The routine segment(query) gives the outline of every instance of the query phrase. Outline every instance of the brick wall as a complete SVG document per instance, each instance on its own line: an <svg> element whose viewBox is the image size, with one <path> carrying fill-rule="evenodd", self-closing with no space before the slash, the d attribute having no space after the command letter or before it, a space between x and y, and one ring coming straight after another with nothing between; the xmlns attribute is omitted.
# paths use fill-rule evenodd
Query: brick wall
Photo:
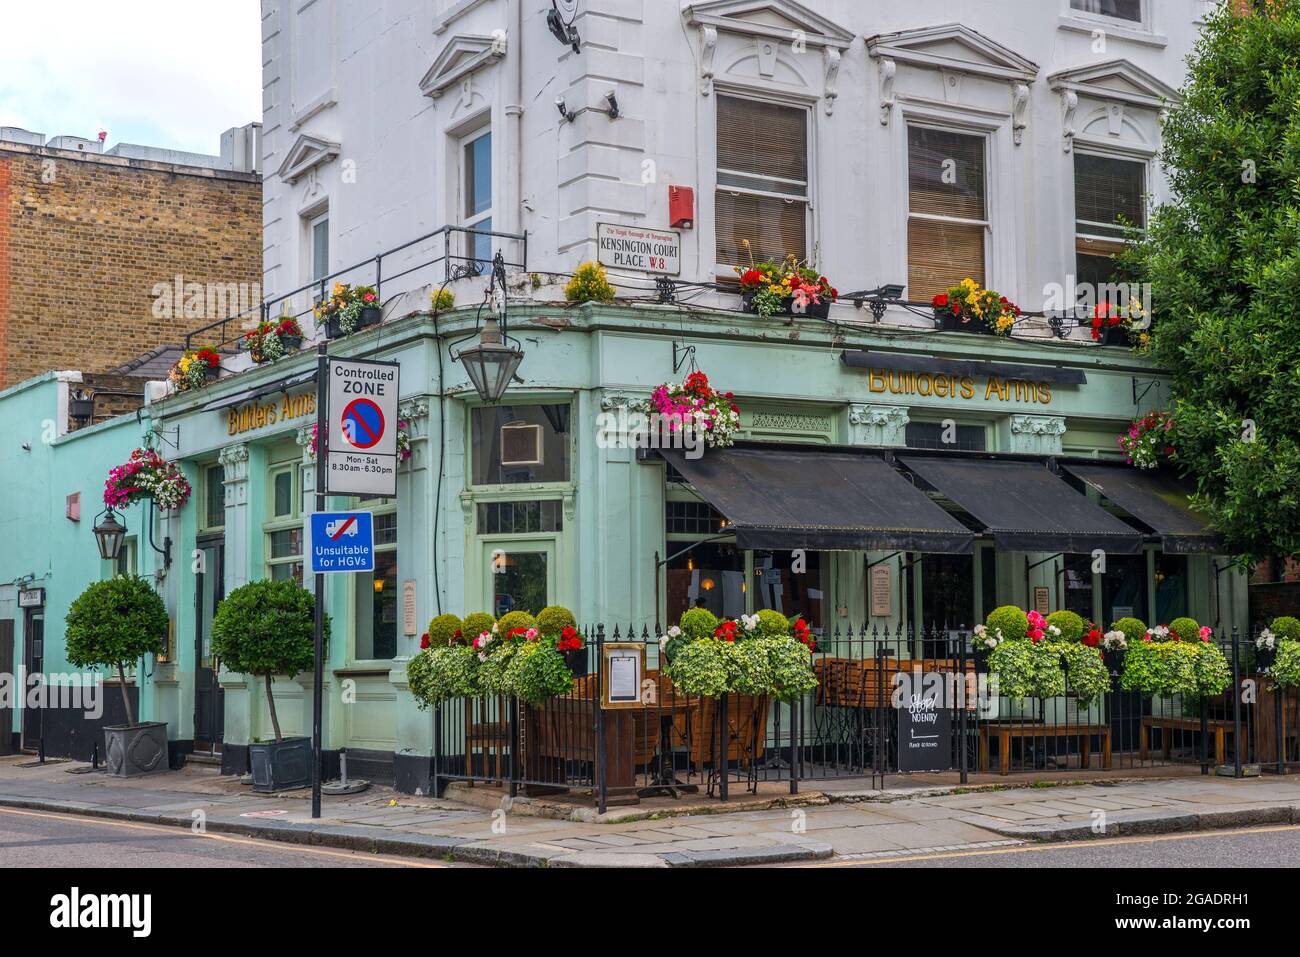
<svg viewBox="0 0 1300 957"><path fill-rule="evenodd" d="M112 369L161 344L182 342L185 332L224 317L221 297L206 294L207 287L242 285L255 304L261 279L262 217L260 177L6 144L0 147L0 390L48 370L69 369L96 372ZM204 295L157 315L155 290L159 283L174 291L176 275L206 291Z"/></svg>

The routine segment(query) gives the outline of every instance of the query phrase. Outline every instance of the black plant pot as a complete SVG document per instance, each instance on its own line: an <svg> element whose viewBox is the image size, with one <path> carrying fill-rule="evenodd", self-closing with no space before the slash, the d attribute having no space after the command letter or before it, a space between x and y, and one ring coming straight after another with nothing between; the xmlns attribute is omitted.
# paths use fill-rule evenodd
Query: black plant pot
<svg viewBox="0 0 1300 957"><path fill-rule="evenodd" d="M1116 325L1099 327L1096 331L1099 338L1092 337L1093 327L1090 319L1088 320L1080 320L1080 325L1089 330L1092 341L1101 346L1118 346L1127 344L1127 334L1123 327Z"/></svg>
<svg viewBox="0 0 1300 957"><path fill-rule="evenodd" d="M296 737L275 741L253 743L249 747L249 759L254 791L266 793L307 787L311 781L312 757L311 740L305 737Z"/></svg>
<svg viewBox="0 0 1300 957"><path fill-rule="evenodd" d="M286 353L298 351L301 347L303 339L301 335L280 335L280 341Z"/></svg>
<svg viewBox="0 0 1300 957"><path fill-rule="evenodd" d="M326 339L333 340L341 338L346 334L342 330L340 321L337 316L330 316L325 322Z"/></svg>
<svg viewBox="0 0 1300 957"><path fill-rule="evenodd" d="M217 379L219 375L220 369L219 363L217 366L209 366L205 364L205 378L210 381Z"/></svg>
<svg viewBox="0 0 1300 957"><path fill-rule="evenodd" d="M562 653L566 664L575 678L586 678L589 673L588 648L584 647L579 649L567 650Z"/></svg>
<svg viewBox="0 0 1300 957"><path fill-rule="evenodd" d="M976 673L982 675L989 673L989 660L990 652L987 650L976 649L973 653L974 668Z"/></svg>
<svg viewBox="0 0 1300 957"><path fill-rule="evenodd" d="M69 400L69 415L74 419L84 419L88 420L93 417L94 407L94 399L74 399Z"/></svg>
<svg viewBox="0 0 1300 957"><path fill-rule="evenodd" d="M167 723L148 722L131 726L110 726L104 728L106 763L108 774L121 777L131 777L168 770Z"/></svg>
<svg viewBox="0 0 1300 957"><path fill-rule="evenodd" d="M1272 648L1257 647L1255 651L1255 665L1257 670L1260 671L1271 668L1275 662L1276 658L1276 647Z"/></svg>
<svg viewBox="0 0 1300 957"><path fill-rule="evenodd" d="M355 331L382 323L382 310L377 307L366 307L361 310L356 323Z"/></svg>

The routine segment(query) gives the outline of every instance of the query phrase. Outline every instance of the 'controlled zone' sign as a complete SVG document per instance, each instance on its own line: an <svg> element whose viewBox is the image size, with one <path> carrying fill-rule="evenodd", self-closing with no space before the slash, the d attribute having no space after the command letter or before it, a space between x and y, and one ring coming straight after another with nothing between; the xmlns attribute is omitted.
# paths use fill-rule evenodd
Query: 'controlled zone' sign
<svg viewBox="0 0 1300 957"><path fill-rule="evenodd" d="M327 489L330 494L356 494L392 497L396 496L399 366L395 362L331 359L329 363L328 425L325 444L327 459Z"/></svg>

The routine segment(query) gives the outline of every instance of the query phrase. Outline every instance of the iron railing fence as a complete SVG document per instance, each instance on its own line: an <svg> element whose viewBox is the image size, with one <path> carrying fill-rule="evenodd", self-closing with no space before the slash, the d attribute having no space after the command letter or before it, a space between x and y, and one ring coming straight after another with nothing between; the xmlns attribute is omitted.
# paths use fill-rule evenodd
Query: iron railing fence
<svg viewBox="0 0 1300 957"><path fill-rule="evenodd" d="M882 788L887 776L939 771L964 784L972 774L1120 771L1187 765L1239 775L1259 769L1284 773L1300 768L1300 689L1277 690L1258 666L1254 640L1230 633L1219 641L1235 677L1223 694L1196 699L1123 691L1118 657L1106 655L1111 687L1092 701L1080 701L1062 661L1065 694L1045 699L1011 699L1000 694L983 658L972 653L970 631L943 627L834 628L820 635L812 660L817 689L794 703L737 694L705 699L681 693L663 669L660 629L601 626L589 630L571 691L537 706L499 696L452 700L435 709L433 770L436 794L450 781L483 782L535 795L560 790L587 794L601 810L634 797L704 792L726 801L734 787L755 794L761 784L778 782L797 794L800 782L861 777ZM644 644L646 663L639 703L621 711L601 708L603 649L608 642Z"/></svg>
<svg viewBox="0 0 1300 957"><path fill-rule="evenodd" d="M424 272L431 282L450 283L453 279L491 274L493 256L505 246L514 246L509 255L503 254L505 267L527 271L529 235L480 230L462 227L444 226L438 229L276 296L264 298L258 305L189 332L185 335L185 349L204 346L227 350L242 343L246 325L287 315L300 321L313 314L316 304L327 298L336 282L375 286L380 302L385 303L385 285L392 297L416 287L408 278ZM491 251L474 248L480 240L487 240ZM394 294L393 285L403 279L408 279Z"/></svg>

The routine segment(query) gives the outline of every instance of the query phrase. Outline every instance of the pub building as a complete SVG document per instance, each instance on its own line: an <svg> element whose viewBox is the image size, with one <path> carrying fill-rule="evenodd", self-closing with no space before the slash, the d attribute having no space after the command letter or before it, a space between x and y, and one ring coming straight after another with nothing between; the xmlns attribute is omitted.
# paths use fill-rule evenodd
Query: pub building
<svg viewBox="0 0 1300 957"><path fill-rule="evenodd" d="M1186 613L1218 630L1246 625L1245 584L1166 473L1134 470L1117 453L1116 437L1133 415L1135 393L1157 406L1168 393L1164 376L1131 351L1044 339L978 337L958 332L911 335L884 327L837 327L802 316L774 331L759 317L712 310L671 306L514 304L509 330L528 346L515 383L497 404L485 403L445 346L476 332L477 309L412 313L330 344L331 355L395 360L401 367L400 417L412 454L399 465L396 498L329 497L328 509L374 512L376 571L327 577L327 607L334 625L325 674L324 735L331 756L346 748L351 773L427 792L432 728L407 691L404 668L434 614L568 606L584 624L668 626L694 605L728 618L766 607L803 615L822 637L853 627L968 630L998 604L1070 610L1102 625L1129 614L1155 624ZM170 566L148 545L143 506L127 511L131 547L110 569L156 573L174 621L172 650L136 679L145 715L168 723L174 750L220 753L223 769L244 771L248 743L271 733L263 688L213 661L208 639L214 606L227 591L257 578L304 580L304 523L314 506L315 354L306 351L149 402L143 413L66 435L47 449L57 480L43 492L61 505L68 484L81 490L88 509L107 472L147 439L183 468L195 491L187 507L158 516L154 542L171 541ZM610 431L660 383L681 380L683 350L741 407L741 441L727 449L647 449ZM47 668L57 665L61 615L87 581L63 570L72 553L93 548L84 521L75 544L53 556L47 579ZM310 732L311 675L276 679L277 710L286 734ZM39 380L0 399L55 404L64 382Z"/></svg>

